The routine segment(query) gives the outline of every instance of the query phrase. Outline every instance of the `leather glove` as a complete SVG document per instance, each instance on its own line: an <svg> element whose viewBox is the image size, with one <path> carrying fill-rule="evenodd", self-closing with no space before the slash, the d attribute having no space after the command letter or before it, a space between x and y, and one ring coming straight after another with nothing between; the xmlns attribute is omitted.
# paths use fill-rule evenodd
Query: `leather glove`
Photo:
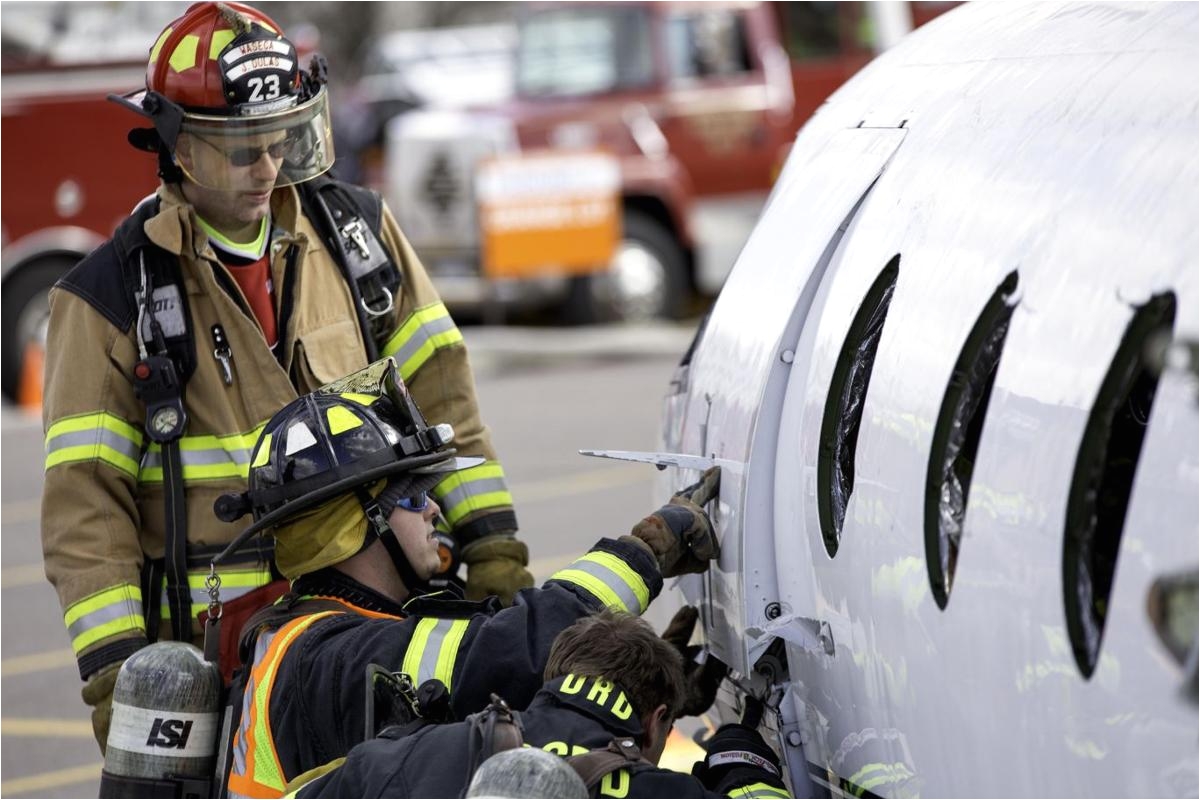
<svg viewBox="0 0 1200 800"><path fill-rule="evenodd" d="M699 645L689 645L698 617L698 610L692 606L683 606L674 616L661 637L677 649L682 656L685 682L683 702L678 712L677 717L697 716L708 710L714 702L720 683L728 673L728 666L710 653L702 664L697 662L697 655L704 649Z"/></svg>
<svg viewBox="0 0 1200 800"><path fill-rule="evenodd" d="M81 693L83 701L92 708L91 718L94 734L102 755L106 753L106 746L112 715L112 702L115 686L121 663L115 663L92 675L83 686Z"/></svg>
<svg viewBox="0 0 1200 800"><path fill-rule="evenodd" d="M719 546L710 520L702 507L719 494L720 467L712 467L705 471L699 481L675 494L668 503L635 525L630 534L645 542L654 553L663 577L673 577L684 574L705 572L709 561L719 556Z"/></svg>
<svg viewBox="0 0 1200 800"><path fill-rule="evenodd" d="M781 767L778 756L766 743L756 729L737 723L731 723L723 726L711 737L705 747L707 756L704 761L695 763L692 772L709 790L725 795L738 787L761 782L782 788Z"/></svg>
<svg viewBox="0 0 1200 800"><path fill-rule="evenodd" d="M499 597L504 605L511 605L517 590L534 586L533 576L528 570L528 549L525 543L517 540L512 534L501 533L482 537L463 548L462 559L467 565L466 597L470 600L481 600L491 595Z"/></svg>

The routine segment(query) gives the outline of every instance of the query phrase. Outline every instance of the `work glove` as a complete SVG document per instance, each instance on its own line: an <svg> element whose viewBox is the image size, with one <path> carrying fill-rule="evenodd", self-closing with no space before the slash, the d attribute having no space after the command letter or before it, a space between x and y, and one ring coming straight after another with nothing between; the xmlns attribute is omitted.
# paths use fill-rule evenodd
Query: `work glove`
<svg viewBox="0 0 1200 800"><path fill-rule="evenodd" d="M526 544L516 539L512 533L499 533L483 537L465 546L462 551L462 560L467 566L466 597L470 600L480 600L495 594L506 606L511 604L517 591L533 586L533 577L527 568L529 556Z"/></svg>
<svg viewBox="0 0 1200 800"><path fill-rule="evenodd" d="M766 743L756 729L737 723L730 723L723 726L711 737L705 747L706 755L705 760L694 764L692 772L709 790L727 796L735 789L757 783L764 783L784 789L781 777L781 766L778 756Z"/></svg>
<svg viewBox="0 0 1200 800"><path fill-rule="evenodd" d="M115 663L92 675L83 686L81 693L83 701L92 708L91 716L93 729L102 757L105 753L112 714L112 702L115 686L121 663Z"/></svg>
<svg viewBox="0 0 1200 800"><path fill-rule="evenodd" d="M719 494L720 467L711 467L702 474L700 481L675 494L667 504L642 520L631 530L631 535L645 543L654 554L663 577L673 577L684 574L705 572L709 561L719 556L719 546L710 520L702 507Z"/></svg>
<svg viewBox="0 0 1200 800"><path fill-rule="evenodd" d="M714 702L720 683L728 673L728 666L709 652L703 663L697 663L697 657L703 649L701 645L689 645L698 617L698 610L692 606L684 606L675 614L661 638L671 644L682 655L685 682L683 701L677 717L697 716L708 710Z"/></svg>

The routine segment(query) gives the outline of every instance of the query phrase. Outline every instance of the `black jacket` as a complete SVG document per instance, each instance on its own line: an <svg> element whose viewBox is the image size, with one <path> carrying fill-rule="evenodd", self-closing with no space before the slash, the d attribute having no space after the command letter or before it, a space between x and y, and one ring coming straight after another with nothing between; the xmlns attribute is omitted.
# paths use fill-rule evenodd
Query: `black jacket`
<svg viewBox="0 0 1200 800"><path fill-rule="evenodd" d="M401 798L462 797L471 777L468 771L469 723L427 726L403 738L390 738L391 728L378 738L354 747L344 765L302 787L295 796L302 798L332 797ZM607 747L615 737L631 737L640 743L643 732L637 716L630 709L621 689L602 679L565 676L546 683L520 717L526 744L567 756ZM665 798L695 798L731 796L742 786L765 784L786 791L779 780L763 770L740 769L736 785L707 787L695 776L662 769L644 762L629 768L622 768L604 778L592 794L596 797Z"/></svg>
<svg viewBox="0 0 1200 800"><path fill-rule="evenodd" d="M269 729L278 763L278 774L286 781L344 755L363 739L366 719L366 673L369 663L412 674L415 686L435 676L448 685L455 719L485 708L493 692L509 699L515 709L528 705L542 684L542 675L554 638L575 621L600 609L606 603L583 584L601 592L599 582L572 578L585 569L599 571L593 559L618 559L628 571L621 577L614 574L608 580L638 582L639 600L647 603L661 591L662 581L654 558L636 544L604 539L568 568L556 573L540 588L521 590L512 606L499 610L492 604L421 597L403 606L404 619L380 613L362 598L337 596L349 613L332 613L313 622L292 639L279 659L269 695ZM250 794L245 788L255 779L249 745L240 738L256 739L246 704L234 744L232 790ZM255 674L267 679L266 637L263 631L255 645Z"/></svg>

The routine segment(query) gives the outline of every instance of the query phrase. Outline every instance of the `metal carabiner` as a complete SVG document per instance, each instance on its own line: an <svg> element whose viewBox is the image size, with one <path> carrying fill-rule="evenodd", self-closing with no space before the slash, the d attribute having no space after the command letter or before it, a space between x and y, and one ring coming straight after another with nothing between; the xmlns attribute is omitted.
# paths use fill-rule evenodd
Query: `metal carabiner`
<svg viewBox="0 0 1200 800"><path fill-rule="evenodd" d="M210 572L205 581L205 587L210 599L208 610L208 615L210 620L219 620L223 613L223 605L219 597L219 592L221 580L215 569L215 563L210 562Z"/></svg>

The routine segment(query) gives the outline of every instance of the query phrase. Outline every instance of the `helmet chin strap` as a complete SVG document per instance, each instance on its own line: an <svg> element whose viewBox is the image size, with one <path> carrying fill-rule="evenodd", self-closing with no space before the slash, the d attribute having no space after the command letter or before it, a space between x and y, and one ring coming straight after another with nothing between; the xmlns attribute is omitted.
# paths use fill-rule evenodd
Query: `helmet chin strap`
<svg viewBox="0 0 1200 800"><path fill-rule="evenodd" d="M426 587L427 581L417 575L396 536L389 526L387 519L376 500L370 496L365 487L357 487L356 493L369 524L369 528L384 545L388 552L394 568L410 594Z"/></svg>

